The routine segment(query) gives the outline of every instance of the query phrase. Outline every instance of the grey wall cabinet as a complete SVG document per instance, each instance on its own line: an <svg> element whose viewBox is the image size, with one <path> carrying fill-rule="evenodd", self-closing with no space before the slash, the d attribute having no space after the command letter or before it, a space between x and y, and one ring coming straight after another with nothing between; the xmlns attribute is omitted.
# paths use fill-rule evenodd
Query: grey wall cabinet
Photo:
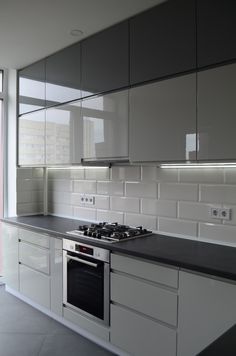
<svg viewBox="0 0 236 356"><path fill-rule="evenodd" d="M196 69L196 32L195 9L195 0L170 0L162 3L158 6L136 16L130 20L130 79L131 85L134 84L192 70Z"/></svg>
<svg viewBox="0 0 236 356"><path fill-rule="evenodd" d="M122 91L86 99L82 101L83 140L83 157L85 160L108 159L121 159L125 158L128 159L128 90L122 90Z"/></svg>
<svg viewBox="0 0 236 356"><path fill-rule="evenodd" d="M56 107L50 108L46 110L46 165L59 164L66 164L79 163L81 162L82 148L82 136L81 113L81 102L75 102L64 105L61 105Z"/></svg>
<svg viewBox="0 0 236 356"><path fill-rule="evenodd" d="M81 95L80 89L81 87L81 73L80 60L81 52L80 48L81 46L79 42L58 52L46 58L46 106L51 106L56 104L70 101L80 99Z"/></svg>
<svg viewBox="0 0 236 356"><path fill-rule="evenodd" d="M18 118L18 165L45 165L45 110L41 110L23 115Z"/></svg>
<svg viewBox="0 0 236 356"><path fill-rule="evenodd" d="M231 64L203 71L198 73L198 140L199 144L198 151L198 160L216 160L235 159L236 155L235 130L236 104L236 64Z"/></svg>
<svg viewBox="0 0 236 356"><path fill-rule="evenodd" d="M124 87L129 86L129 53L128 20L119 24L109 28L86 39L82 43L82 95L83 97Z"/></svg>
<svg viewBox="0 0 236 356"><path fill-rule="evenodd" d="M233 0L221 1L223 0L197 0L197 47L198 51L197 55L198 67L202 67L222 62L236 59L236 48L235 44L236 40L236 2Z"/></svg>
<svg viewBox="0 0 236 356"><path fill-rule="evenodd" d="M18 90L19 98L18 96L19 104L19 109L18 107L19 114L25 113L44 108L45 106L45 60L41 60L19 71L18 74L19 86Z"/></svg>
<svg viewBox="0 0 236 356"><path fill-rule="evenodd" d="M236 320L236 285L228 283L227 281L221 281L210 278L206 276L202 276L180 271L179 286L179 317L178 322L179 326L178 333L178 356L193 356L197 354L222 334L234 324Z"/></svg>
<svg viewBox="0 0 236 356"><path fill-rule="evenodd" d="M130 160L134 162L149 161L183 161L196 159L196 74L190 74L183 76L133 88L130 91L130 125L129 146Z"/></svg>
<svg viewBox="0 0 236 356"><path fill-rule="evenodd" d="M18 259L18 228L7 224L2 222L2 233L3 255L3 270L4 282L10 287L16 290L20 289L19 288Z"/></svg>

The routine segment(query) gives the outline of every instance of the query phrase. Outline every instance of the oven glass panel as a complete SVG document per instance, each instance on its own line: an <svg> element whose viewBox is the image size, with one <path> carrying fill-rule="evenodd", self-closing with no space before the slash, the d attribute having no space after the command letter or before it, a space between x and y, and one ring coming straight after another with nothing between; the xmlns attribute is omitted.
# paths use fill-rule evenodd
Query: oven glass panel
<svg viewBox="0 0 236 356"><path fill-rule="evenodd" d="M104 263L96 261L97 267L90 266L76 261L68 258L67 267L67 301L74 306L90 314L103 320L104 318ZM95 263L94 259L92 262Z"/></svg>

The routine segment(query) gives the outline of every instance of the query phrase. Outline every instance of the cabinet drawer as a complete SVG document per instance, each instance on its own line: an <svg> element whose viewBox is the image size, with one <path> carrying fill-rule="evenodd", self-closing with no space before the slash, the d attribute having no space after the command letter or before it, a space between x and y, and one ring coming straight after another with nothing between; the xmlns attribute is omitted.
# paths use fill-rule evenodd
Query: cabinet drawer
<svg viewBox="0 0 236 356"><path fill-rule="evenodd" d="M69 309L64 307L63 310L64 318L73 323L93 334L107 341L109 341L109 336L110 334L108 329L83 316L80 314Z"/></svg>
<svg viewBox="0 0 236 356"><path fill-rule="evenodd" d="M159 324L149 319L115 305L111 305L111 342L115 345L136 356L142 356L146 355L151 356L176 356L176 334L175 330L169 328Z"/></svg>
<svg viewBox="0 0 236 356"><path fill-rule="evenodd" d="M142 278L158 283L166 285L171 287L178 288L178 270L158 265L154 263L144 262L144 261L119 255L113 254L111 256L111 268L126 273Z"/></svg>
<svg viewBox="0 0 236 356"><path fill-rule="evenodd" d="M19 266L20 284L20 292L27 297L33 301L49 309L50 309L50 277L47 276L39 272L33 270L25 266L21 265Z"/></svg>
<svg viewBox="0 0 236 356"><path fill-rule="evenodd" d="M19 261L24 264L37 270L44 273L49 274L50 272L50 263L49 259L50 255L49 250L44 249L24 242L20 242L19 245Z"/></svg>
<svg viewBox="0 0 236 356"><path fill-rule="evenodd" d="M125 276L112 273L111 276L111 297L112 301L113 301L133 309L144 314L162 321L172 325L176 327L177 321L177 302L178 298L175 293L150 284L142 281Z"/></svg>
<svg viewBox="0 0 236 356"><path fill-rule="evenodd" d="M38 245L42 247L49 248L50 238L48 235L44 234L40 234L29 230L19 229L19 238L24 241L29 242L33 244Z"/></svg>

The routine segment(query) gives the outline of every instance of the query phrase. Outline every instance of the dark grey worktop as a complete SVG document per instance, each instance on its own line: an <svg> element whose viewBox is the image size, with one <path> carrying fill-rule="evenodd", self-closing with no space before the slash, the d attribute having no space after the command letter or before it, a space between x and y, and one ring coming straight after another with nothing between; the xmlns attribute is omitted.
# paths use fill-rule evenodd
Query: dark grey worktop
<svg viewBox="0 0 236 356"><path fill-rule="evenodd" d="M236 248L232 247L173 237L156 234L127 241L111 244L103 243L99 241L87 240L84 238L78 238L67 235L66 232L75 229L79 225L87 222L78 220L62 218L53 216L49 216L37 215L39 216L16 217L3 219L2 221L41 232L47 233L60 238L68 238L72 240L77 240L92 245L104 247L110 250L133 256L174 266L190 270L204 273L233 280L236 280Z"/></svg>

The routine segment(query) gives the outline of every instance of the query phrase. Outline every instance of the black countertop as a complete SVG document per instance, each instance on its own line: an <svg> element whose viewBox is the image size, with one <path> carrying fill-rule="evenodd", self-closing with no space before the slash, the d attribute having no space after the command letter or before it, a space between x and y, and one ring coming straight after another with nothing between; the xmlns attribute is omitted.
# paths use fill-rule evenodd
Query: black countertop
<svg viewBox="0 0 236 356"><path fill-rule="evenodd" d="M156 234L131 240L110 244L95 240L95 241L84 238L76 238L65 233L75 229L80 224L87 223L84 221L51 216L36 215L38 216L15 217L3 219L2 221L26 228L30 228L35 231L47 233L59 238L66 238L83 242L96 246L104 247L112 251L120 252L124 254L162 263L193 271L200 272L236 281L236 248L232 247L203 242L181 238L167 236Z"/></svg>

